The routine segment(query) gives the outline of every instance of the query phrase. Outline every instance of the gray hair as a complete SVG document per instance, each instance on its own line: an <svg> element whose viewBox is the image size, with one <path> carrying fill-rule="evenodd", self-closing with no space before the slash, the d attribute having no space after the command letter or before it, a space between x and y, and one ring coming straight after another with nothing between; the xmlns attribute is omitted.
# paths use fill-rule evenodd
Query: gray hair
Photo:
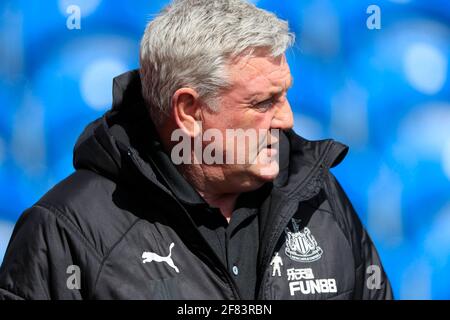
<svg viewBox="0 0 450 320"><path fill-rule="evenodd" d="M265 48L274 57L281 55L294 43L294 34L289 32L288 23L278 18L272 13L258 8L254 5L243 0L174 0L147 25L140 47L140 72L142 84L142 94L155 124L160 124L171 110L172 96L179 88L188 87L196 90L199 96L212 111L218 111L217 100L220 91L230 86L226 66L232 59L244 54L250 55L258 48Z"/></svg>

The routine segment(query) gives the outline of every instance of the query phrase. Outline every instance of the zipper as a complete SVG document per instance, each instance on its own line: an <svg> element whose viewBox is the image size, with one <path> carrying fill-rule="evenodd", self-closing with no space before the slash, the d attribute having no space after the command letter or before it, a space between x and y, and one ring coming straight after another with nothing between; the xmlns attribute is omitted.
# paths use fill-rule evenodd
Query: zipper
<svg viewBox="0 0 450 320"><path fill-rule="evenodd" d="M215 253L209 246L207 242L200 233L197 228L194 228L197 234L203 241L207 245L209 249L216 258L216 260L221 263L216 264L215 262L211 260L209 256L203 253L200 254L205 257L209 262L210 264L214 265L218 265L222 272L222 275L225 277L227 284L231 290L232 293L235 300L241 300L240 295L232 278L227 269L226 270L220 260ZM185 216L190 222L191 224L195 226L195 222L194 222L185 208L176 197L169 193L165 192L167 194L176 202L179 208L184 212ZM133 150L129 149L127 151L128 155L131 159L134 165L138 168L140 172L143 172L143 169L140 163L139 159L137 159ZM155 169L159 171L158 167L149 156L149 160L153 163ZM162 177L164 178L164 175L159 172ZM201 252L201 250L197 250Z"/></svg>
<svg viewBox="0 0 450 320"><path fill-rule="evenodd" d="M266 269L268 268L269 260L280 237L284 228L295 213L295 211L292 212L294 213L286 214L286 218L285 218L278 224L284 227L283 228L279 227L275 230L273 234L274 234L271 238L269 246L267 249L266 253L263 258L262 266L261 271L262 276L261 280L259 284L257 299L262 301L263 295L267 274ZM291 204L288 206L282 211L288 211L293 208L295 204Z"/></svg>
<svg viewBox="0 0 450 320"><path fill-rule="evenodd" d="M272 255L275 247L284 229L288 224L290 219L294 216L295 212L294 208L298 208L297 204L308 199L309 198L301 198L296 200L285 207L280 215L283 215L284 217L279 223L272 235L271 239L269 241L269 245L263 258L263 262L261 264L262 267L260 276L262 277L260 283L259 283L257 299L262 300L264 295L264 291L265 283L267 279L267 274L266 270L268 267L270 262L270 258ZM308 178L303 181L302 184L295 190L298 190L305 186L313 177L315 177L319 170L324 168L322 161L313 171ZM292 212L288 214L284 215L284 213L289 211L292 210Z"/></svg>

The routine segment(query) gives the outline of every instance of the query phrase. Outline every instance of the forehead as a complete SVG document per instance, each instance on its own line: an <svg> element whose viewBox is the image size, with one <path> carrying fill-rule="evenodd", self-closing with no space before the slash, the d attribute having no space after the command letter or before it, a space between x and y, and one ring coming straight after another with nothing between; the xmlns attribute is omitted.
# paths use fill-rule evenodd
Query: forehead
<svg viewBox="0 0 450 320"><path fill-rule="evenodd" d="M257 56L245 57L240 58L229 66L230 75L232 86L240 91L247 91L248 94L257 94L263 91L275 91L286 90L291 82L291 76L289 67L284 54L278 57L274 57L261 55L257 55Z"/></svg>

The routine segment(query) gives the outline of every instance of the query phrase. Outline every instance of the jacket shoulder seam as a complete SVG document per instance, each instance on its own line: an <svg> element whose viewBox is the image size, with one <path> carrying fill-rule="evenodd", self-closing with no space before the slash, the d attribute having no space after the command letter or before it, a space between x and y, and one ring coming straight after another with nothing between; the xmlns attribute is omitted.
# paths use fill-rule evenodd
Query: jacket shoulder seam
<svg viewBox="0 0 450 320"><path fill-rule="evenodd" d="M45 211L54 215L56 219L63 222L67 227L73 231L84 244L85 246L90 248L94 252L96 257L98 261L102 261L102 256L89 241L80 228L79 228L68 218L67 218L62 210L49 203L45 202L40 203L33 206L35 207L45 209Z"/></svg>
<svg viewBox="0 0 450 320"><path fill-rule="evenodd" d="M105 255L101 261L97 274L95 278L92 291L90 296L89 299L91 299L95 292L97 287L98 281L99 279L105 263L107 261L111 254L117 246L124 238L130 231L141 219L136 219L128 228L120 237L111 247Z"/></svg>

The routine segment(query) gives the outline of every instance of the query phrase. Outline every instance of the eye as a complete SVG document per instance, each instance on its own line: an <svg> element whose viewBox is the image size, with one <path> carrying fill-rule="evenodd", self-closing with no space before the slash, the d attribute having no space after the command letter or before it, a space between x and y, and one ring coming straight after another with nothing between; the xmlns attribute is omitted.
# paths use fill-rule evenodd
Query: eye
<svg viewBox="0 0 450 320"><path fill-rule="evenodd" d="M258 103L254 105L254 108L263 111L265 111L271 108L274 104L274 99L273 97Z"/></svg>

